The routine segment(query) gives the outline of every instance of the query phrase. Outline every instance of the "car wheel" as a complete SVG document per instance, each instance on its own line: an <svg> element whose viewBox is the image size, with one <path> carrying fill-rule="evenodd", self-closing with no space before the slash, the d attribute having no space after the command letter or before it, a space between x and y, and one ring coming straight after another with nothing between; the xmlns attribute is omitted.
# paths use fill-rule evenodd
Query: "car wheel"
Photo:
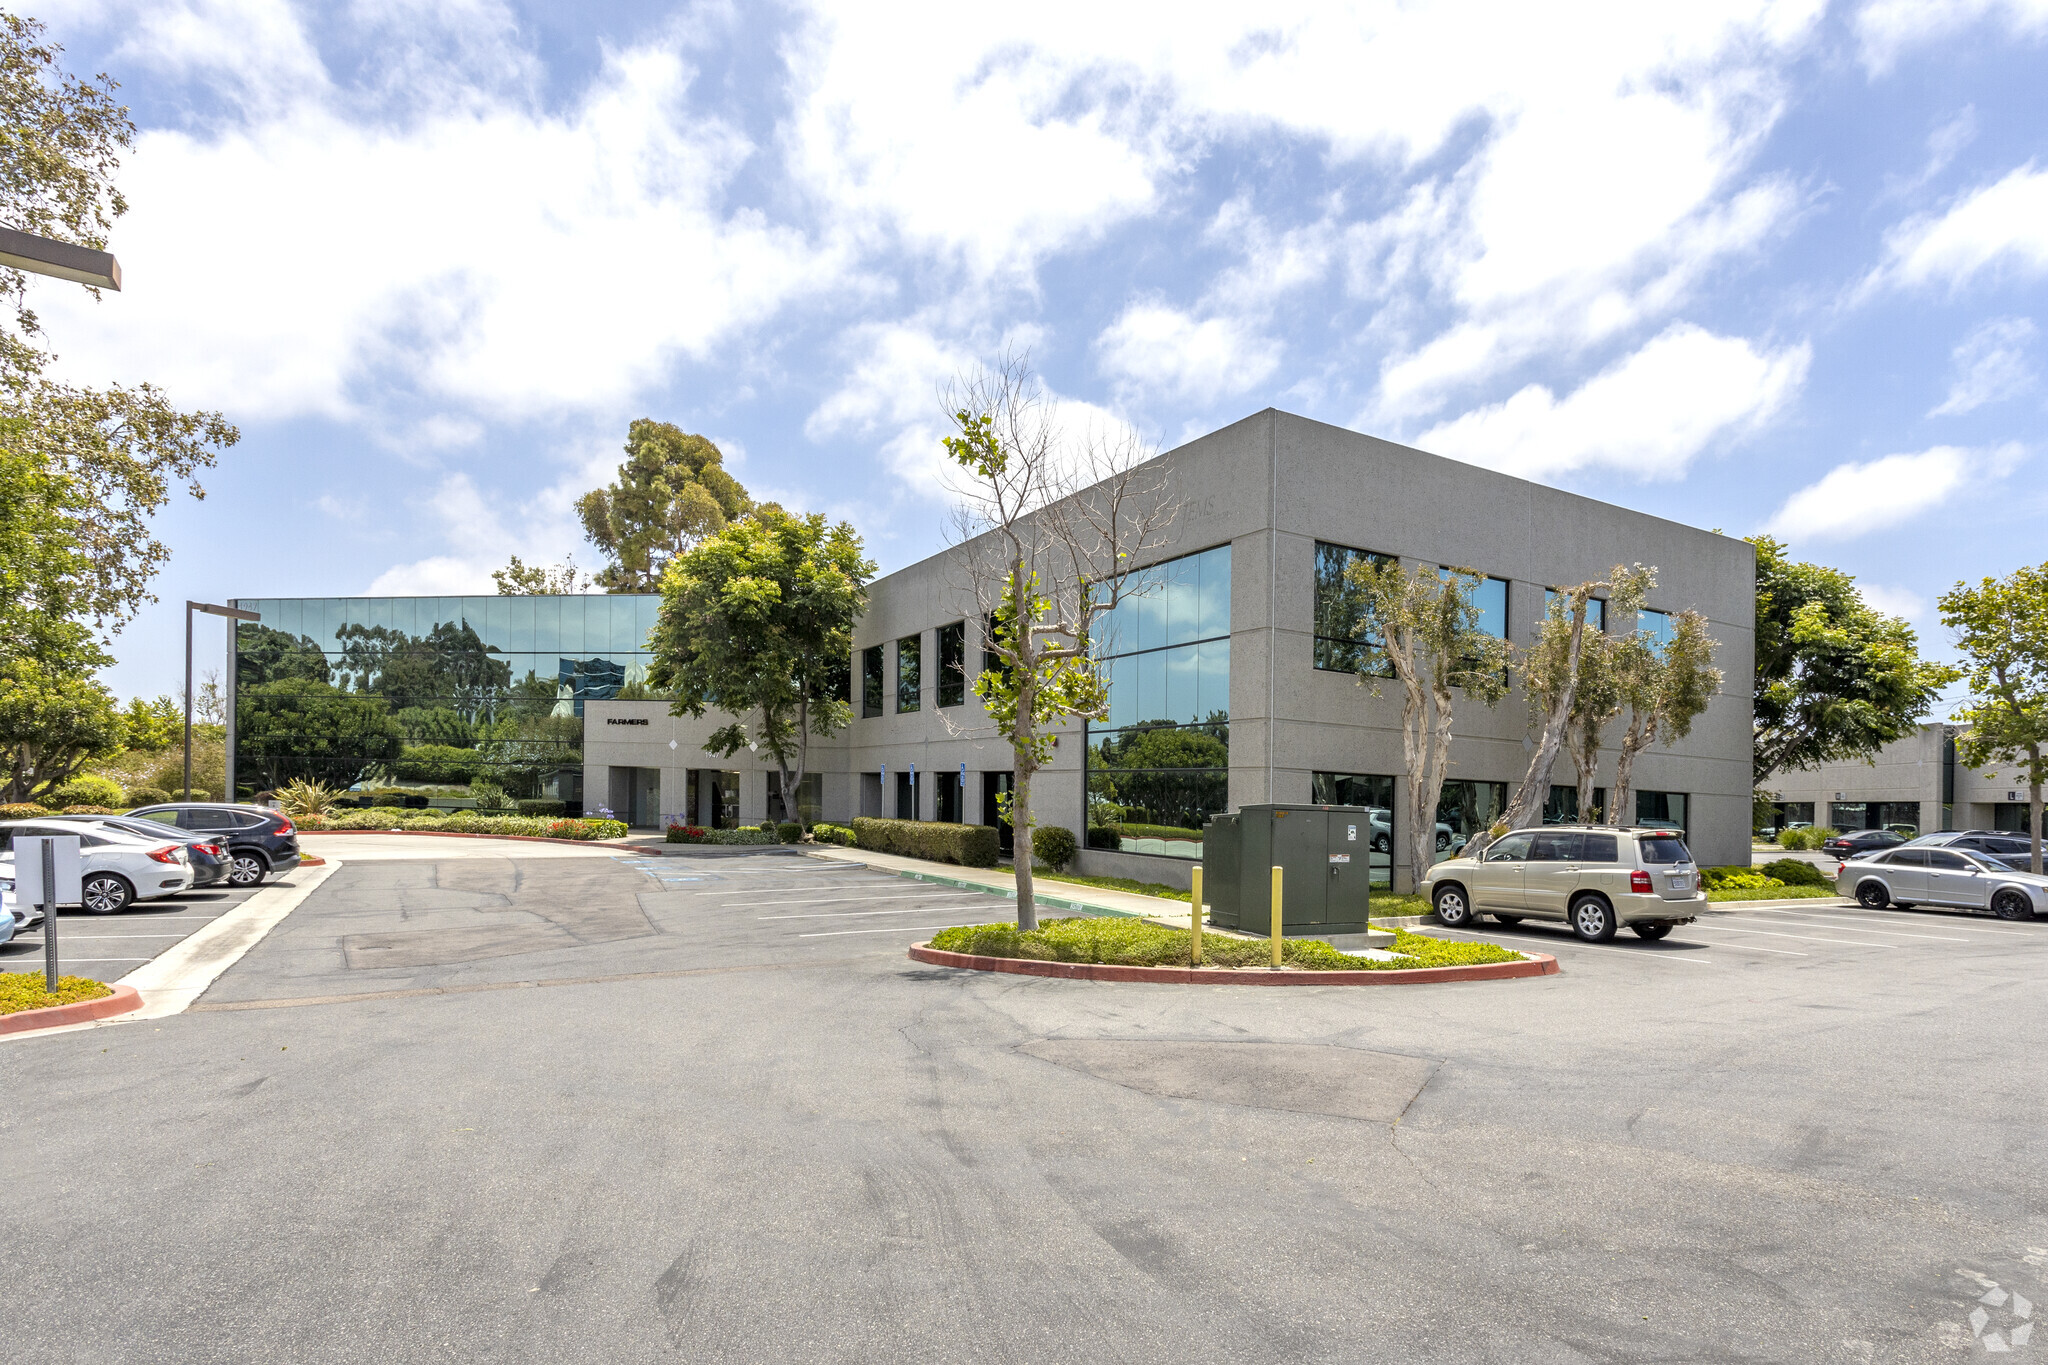
<svg viewBox="0 0 2048 1365"><path fill-rule="evenodd" d="M1517 925L1522 921L1524 917L1519 915L1497 915L1493 917L1500 923L1507 926L1512 926Z"/></svg>
<svg viewBox="0 0 2048 1365"><path fill-rule="evenodd" d="M1382 835L1374 837L1371 844L1372 851L1383 853L1390 851L1390 839L1386 836Z"/></svg>
<svg viewBox="0 0 2048 1365"><path fill-rule="evenodd" d="M1436 850L1440 852L1450 848L1450 837L1448 833L1440 831L1436 834L1435 845Z"/></svg>
<svg viewBox="0 0 2048 1365"><path fill-rule="evenodd" d="M81 905L86 912L94 914L111 914L123 911L134 899L134 890L125 878L113 873L99 872L89 874L83 879Z"/></svg>
<svg viewBox="0 0 2048 1365"><path fill-rule="evenodd" d="M1474 916L1462 887L1448 886L1439 889L1435 894L1433 905L1437 918L1445 925L1453 928L1464 927L1472 923Z"/></svg>
<svg viewBox="0 0 2048 1365"><path fill-rule="evenodd" d="M1999 918L2009 920L2022 920L2031 918L2033 913L2030 901L2023 895L2017 892L2007 891L1995 898L1992 908Z"/></svg>
<svg viewBox="0 0 2048 1365"><path fill-rule="evenodd" d="M1634 933L1645 940L1658 940L1664 938L1672 931L1673 925L1665 922L1637 923L1630 926Z"/></svg>
<svg viewBox="0 0 2048 1365"><path fill-rule="evenodd" d="M1877 910L1885 908L1890 902L1890 897L1885 887L1880 882L1870 881L1863 884L1857 889L1856 898L1859 904L1868 909Z"/></svg>
<svg viewBox="0 0 2048 1365"><path fill-rule="evenodd" d="M1590 943L1604 943L1613 940L1618 927L1614 909L1603 900L1589 895L1574 903L1571 909L1571 924L1574 932L1581 939Z"/></svg>
<svg viewBox="0 0 2048 1365"><path fill-rule="evenodd" d="M244 850L233 853L227 880L236 888L248 888L260 885L268 874L267 863L258 855Z"/></svg>

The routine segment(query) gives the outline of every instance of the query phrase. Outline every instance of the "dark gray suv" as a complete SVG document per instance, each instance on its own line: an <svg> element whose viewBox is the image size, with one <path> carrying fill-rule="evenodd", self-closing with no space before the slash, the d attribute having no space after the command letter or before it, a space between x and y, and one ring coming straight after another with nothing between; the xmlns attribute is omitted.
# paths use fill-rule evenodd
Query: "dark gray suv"
<svg viewBox="0 0 2048 1365"><path fill-rule="evenodd" d="M237 888L257 887L269 874L298 867L300 859L295 827L284 813L253 805L217 803L170 803L131 810L130 817L153 821L208 837L210 841L225 846L229 859L228 882Z"/></svg>

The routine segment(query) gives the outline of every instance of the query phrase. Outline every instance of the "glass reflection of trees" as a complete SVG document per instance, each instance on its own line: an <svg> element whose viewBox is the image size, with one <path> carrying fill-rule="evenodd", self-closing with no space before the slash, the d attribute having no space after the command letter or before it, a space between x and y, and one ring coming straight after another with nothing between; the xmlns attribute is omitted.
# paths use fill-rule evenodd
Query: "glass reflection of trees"
<svg viewBox="0 0 2048 1365"><path fill-rule="evenodd" d="M561 770L580 767L583 702L617 695L629 680L626 665L607 658L561 659L552 678L531 667L515 681L513 662L466 621L447 621L419 635L386 625L351 623L334 628L332 655L313 638L247 622L237 630L237 779L242 785L275 787L299 777L343 787L380 777L412 783L459 786L489 776L514 796L538 797Z"/></svg>
<svg viewBox="0 0 2048 1365"><path fill-rule="evenodd" d="M1145 722L1094 739L1089 754L1090 823L1122 825L1129 836L1197 840L1208 815L1227 806L1229 724L1227 713L1219 710L1192 726L1161 719ZM1140 836L1133 827L1153 827Z"/></svg>

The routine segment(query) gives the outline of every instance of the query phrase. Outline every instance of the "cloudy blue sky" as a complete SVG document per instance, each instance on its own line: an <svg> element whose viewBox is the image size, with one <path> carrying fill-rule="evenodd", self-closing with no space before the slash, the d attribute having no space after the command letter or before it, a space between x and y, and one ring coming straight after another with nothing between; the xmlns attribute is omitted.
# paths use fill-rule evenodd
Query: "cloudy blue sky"
<svg viewBox="0 0 2048 1365"><path fill-rule="evenodd" d="M1703 526L1786 536L1800 554L1844 566L1939 648L1932 599L1951 582L2042 559L2048 238L2048 0L1691 0L1684 4L1342 4L726 5L69 0L37 9L80 67L114 73L143 131L121 179L134 208L115 233L129 288L97 305L58 285L37 300L68 373L91 381L155 379L185 405L222 408L246 433L197 503L169 511L162 598L480 591L507 555L589 563L569 503L611 472L628 421L646 414L710 435L754 493L851 518L887 570L943 544L933 386L959 368L1020 343L1077 414L1102 408L1165 446L1271 405ZM153 693L175 683L180 615L161 608L122 637L116 687Z"/></svg>

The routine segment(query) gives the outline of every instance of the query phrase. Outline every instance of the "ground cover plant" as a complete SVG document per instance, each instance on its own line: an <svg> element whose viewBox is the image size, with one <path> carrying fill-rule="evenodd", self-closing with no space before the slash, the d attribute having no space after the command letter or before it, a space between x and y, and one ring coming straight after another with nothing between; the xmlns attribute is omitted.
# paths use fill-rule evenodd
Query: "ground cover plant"
<svg viewBox="0 0 2048 1365"><path fill-rule="evenodd" d="M1791 886L1781 886L1774 888L1730 888L1706 891L1709 903L1769 900L1823 899L1835 897L1837 893L1833 887Z"/></svg>
<svg viewBox="0 0 2048 1365"><path fill-rule="evenodd" d="M0 1015L15 1013L19 1011L74 1003L101 998L112 994L111 988L101 982L77 976L59 976L57 993L46 992L44 974L40 971L0 972Z"/></svg>
<svg viewBox="0 0 2048 1365"><path fill-rule="evenodd" d="M765 830L758 828L714 829L688 825L672 824L667 827L665 841L674 844L694 844L712 846L739 846L770 845L784 842L774 829Z"/></svg>
<svg viewBox="0 0 2048 1365"><path fill-rule="evenodd" d="M1020 930L1013 924L991 924L944 929L929 941L934 949L982 956L1130 966L1190 966L1192 936L1189 930L1162 926L1143 919L1066 917L1045 920L1036 930ZM1492 943L1440 941L1398 929L1391 950L1404 958L1387 960L1350 956L1317 939L1283 940L1283 965L1300 970L1391 970L1520 961L1524 955ZM1203 939L1204 965L1220 967L1270 966L1271 941L1206 934Z"/></svg>
<svg viewBox="0 0 2048 1365"><path fill-rule="evenodd" d="M1041 865L1036 871L1036 876L1044 879L1186 902L1191 901L1191 891L1174 889L1164 884L1138 881L1130 878L1093 876L1055 872Z"/></svg>

